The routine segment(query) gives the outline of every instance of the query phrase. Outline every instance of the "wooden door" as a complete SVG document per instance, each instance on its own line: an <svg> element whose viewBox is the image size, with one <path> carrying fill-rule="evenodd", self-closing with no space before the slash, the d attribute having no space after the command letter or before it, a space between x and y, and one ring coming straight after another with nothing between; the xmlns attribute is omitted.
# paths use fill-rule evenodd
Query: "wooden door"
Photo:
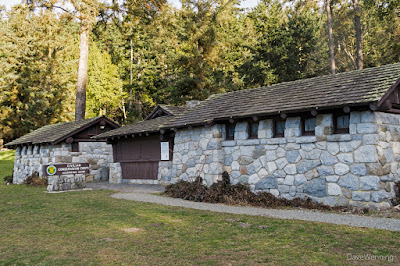
<svg viewBox="0 0 400 266"><path fill-rule="evenodd" d="M122 170L122 179L149 179L156 180L158 175L158 165L161 158L160 143L160 138L158 134L157 136L139 137L132 138L130 139L120 140L113 145L114 151L114 157L116 158L116 162L120 162Z"/></svg>

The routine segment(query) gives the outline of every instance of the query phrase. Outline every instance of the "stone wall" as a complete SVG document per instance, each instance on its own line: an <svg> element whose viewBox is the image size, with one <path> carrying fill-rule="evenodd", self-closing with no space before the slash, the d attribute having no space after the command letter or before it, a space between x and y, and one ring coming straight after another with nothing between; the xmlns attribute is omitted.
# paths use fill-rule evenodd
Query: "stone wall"
<svg viewBox="0 0 400 266"><path fill-rule="evenodd" d="M285 138L272 138L272 120L260 121L258 139L248 139L247 123L236 123L235 140L229 141L224 140L224 125L216 125L210 128L195 128L191 130L186 129L178 131L175 138L173 161L169 164L160 164L159 179L169 180L174 183L177 179L191 180L200 175L209 185L218 180L224 170L228 171L234 183L247 183L253 191L266 191L280 197L291 199L297 197L309 197L316 201L331 205L383 208L390 206L390 199L394 196L393 183L399 180L400 139L400 116L392 114L364 111L366 112L351 112L350 117L350 134L332 134L333 123L332 114L317 115L316 136L301 136L300 117L291 117L286 120Z"/></svg>
<svg viewBox="0 0 400 266"><path fill-rule="evenodd" d="M39 176L43 176L43 169L42 165L52 164L75 163L89 163L89 174L84 177L84 181L103 180L108 180L109 171L108 166L113 159L112 146L102 142L79 142L79 152L71 152L71 144L63 143L55 145L38 145L19 147L16 149L14 169L14 176L13 183L18 184L23 183L27 176L31 175L35 171L39 173ZM55 176L49 179L49 185L48 190L63 190L66 188L72 189L82 186L82 179L81 175Z"/></svg>
<svg viewBox="0 0 400 266"><path fill-rule="evenodd" d="M209 128L201 127L181 130L176 133L173 154L173 159L168 168L160 167L160 177L165 180L175 182L179 179L194 181L196 176L201 176L209 186L210 185L218 180L222 175L224 163L224 152L221 145L224 129L223 125L215 125Z"/></svg>
<svg viewBox="0 0 400 266"><path fill-rule="evenodd" d="M109 183L115 184L122 183L122 172L121 168L120 163L116 162L118 163L110 163L109 166Z"/></svg>

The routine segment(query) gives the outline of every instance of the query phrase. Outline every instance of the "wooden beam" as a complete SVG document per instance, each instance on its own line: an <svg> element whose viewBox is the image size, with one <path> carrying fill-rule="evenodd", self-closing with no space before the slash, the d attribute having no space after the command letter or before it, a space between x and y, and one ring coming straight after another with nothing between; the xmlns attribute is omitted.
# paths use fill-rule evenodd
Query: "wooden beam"
<svg viewBox="0 0 400 266"><path fill-rule="evenodd" d="M176 128L171 129L175 132L178 132L178 129Z"/></svg>
<svg viewBox="0 0 400 266"><path fill-rule="evenodd" d="M142 133L137 134L140 136L142 136Z"/></svg>
<svg viewBox="0 0 400 266"><path fill-rule="evenodd" d="M392 108L396 109L400 109L400 104L394 103L392 101L391 106L392 104Z"/></svg>
<svg viewBox="0 0 400 266"><path fill-rule="evenodd" d="M343 111L346 113L350 113L350 107L346 106L344 108L343 106Z"/></svg>
<svg viewBox="0 0 400 266"><path fill-rule="evenodd" d="M315 116L319 115L318 114L317 110L312 110L311 113L311 115L315 117Z"/></svg>
<svg viewBox="0 0 400 266"><path fill-rule="evenodd" d="M387 110L387 112L398 114L400 114L400 110L398 109L392 109L394 108Z"/></svg>
<svg viewBox="0 0 400 266"><path fill-rule="evenodd" d="M131 137L134 138L135 136L135 134L132 134Z"/></svg>
<svg viewBox="0 0 400 266"><path fill-rule="evenodd" d="M235 122L233 118L230 118L229 121L229 123L233 124Z"/></svg>
<svg viewBox="0 0 400 266"><path fill-rule="evenodd" d="M378 109L378 104L376 103L371 103L369 106L370 110L375 111Z"/></svg>
<svg viewBox="0 0 400 266"><path fill-rule="evenodd" d="M68 137L66 140L66 142L67 144L71 144L74 140L72 137Z"/></svg>
<svg viewBox="0 0 400 266"><path fill-rule="evenodd" d="M147 131L146 136L149 136L149 133Z"/></svg>
<svg viewBox="0 0 400 266"><path fill-rule="evenodd" d="M128 138L128 135L125 135L125 138Z"/></svg>
<svg viewBox="0 0 400 266"><path fill-rule="evenodd" d="M286 119L287 118L287 114L285 113L281 113L280 116L282 119Z"/></svg>
<svg viewBox="0 0 400 266"><path fill-rule="evenodd" d="M163 129L162 130L161 128L160 133L162 136L165 132L165 130Z"/></svg>
<svg viewBox="0 0 400 266"><path fill-rule="evenodd" d="M259 117L255 116L252 117L252 118L254 122L257 122L259 119Z"/></svg>
<svg viewBox="0 0 400 266"><path fill-rule="evenodd" d="M208 128L212 127L214 124L214 122L212 121L208 121L206 125L205 123L205 127Z"/></svg>
<svg viewBox="0 0 400 266"><path fill-rule="evenodd" d="M392 103L389 99L387 100L381 105L382 109L387 110L393 109L392 108Z"/></svg>

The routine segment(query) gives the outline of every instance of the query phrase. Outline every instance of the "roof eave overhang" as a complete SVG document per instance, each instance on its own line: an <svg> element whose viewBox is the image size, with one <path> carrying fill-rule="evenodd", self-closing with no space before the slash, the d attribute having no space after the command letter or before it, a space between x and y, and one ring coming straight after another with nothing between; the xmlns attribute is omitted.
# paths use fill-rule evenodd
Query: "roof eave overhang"
<svg viewBox="0 0 400 266"><path fill-rule="evenodd" d="M377 101L366 101L368 102L356 103L349 103L337 105L325 106L319 107L317 106L305 108L288 110L283 110L275 112L255 113L250 113L242 115L236 116L232 116L220 117L209 120L203 122L195 123L187 123L183 125L169 125L159 128L164 130L169 129L175 129L173 128L179 129L186 128L190 126L192 127L208 125L215 123L219 123L228 121L231 119L235 120L239 120L251 118L256 116L262 118L271 117L279 115L283 113L288 114L292 114L308 112L315 110L321 111L321 110L325 111L334 109L338 109L346 107L365 107L371 109L376 105Z"/></svg>
<svg viewBox="0 0 400 266"><path fill-rule="evenodd" d="M110 125L115 126L113 127L117 128L121 126L105 116L101 116L91 122L73 131L68 134L63 136L52 142L50 143L53 145L58 144L68 138L88 128L103 119Z"/></svg>
<svg viewBox="0 0 400 266"><path fill-rule="evenodd" d="M388 90L381 98L376 104L374 108L376 109L374 110L380 111L396 113L400 113L400 109L397 108L395 109L392 108L392 103L390 100L391 95L395 92L396 88L398 91L400 88L400 77Z"/></svg>

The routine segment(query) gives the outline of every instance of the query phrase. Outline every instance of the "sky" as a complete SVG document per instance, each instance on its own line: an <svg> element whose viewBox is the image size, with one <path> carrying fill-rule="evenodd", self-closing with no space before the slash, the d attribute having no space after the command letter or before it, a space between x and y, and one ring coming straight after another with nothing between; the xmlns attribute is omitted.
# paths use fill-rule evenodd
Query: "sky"
<svg viewBox="0 0 400 266"><path fill-rule="evenodd" d="M21 0L0 0L0 5L2 5L6 6L6 9L9 10L11 6L12 6L21 2ZM252 7L256 6L259 1L260 0L242 0L242 2L241 7L244 8ZM178 0L167 0L171 3L176 7L180 7L180 1Z"/></svg>

